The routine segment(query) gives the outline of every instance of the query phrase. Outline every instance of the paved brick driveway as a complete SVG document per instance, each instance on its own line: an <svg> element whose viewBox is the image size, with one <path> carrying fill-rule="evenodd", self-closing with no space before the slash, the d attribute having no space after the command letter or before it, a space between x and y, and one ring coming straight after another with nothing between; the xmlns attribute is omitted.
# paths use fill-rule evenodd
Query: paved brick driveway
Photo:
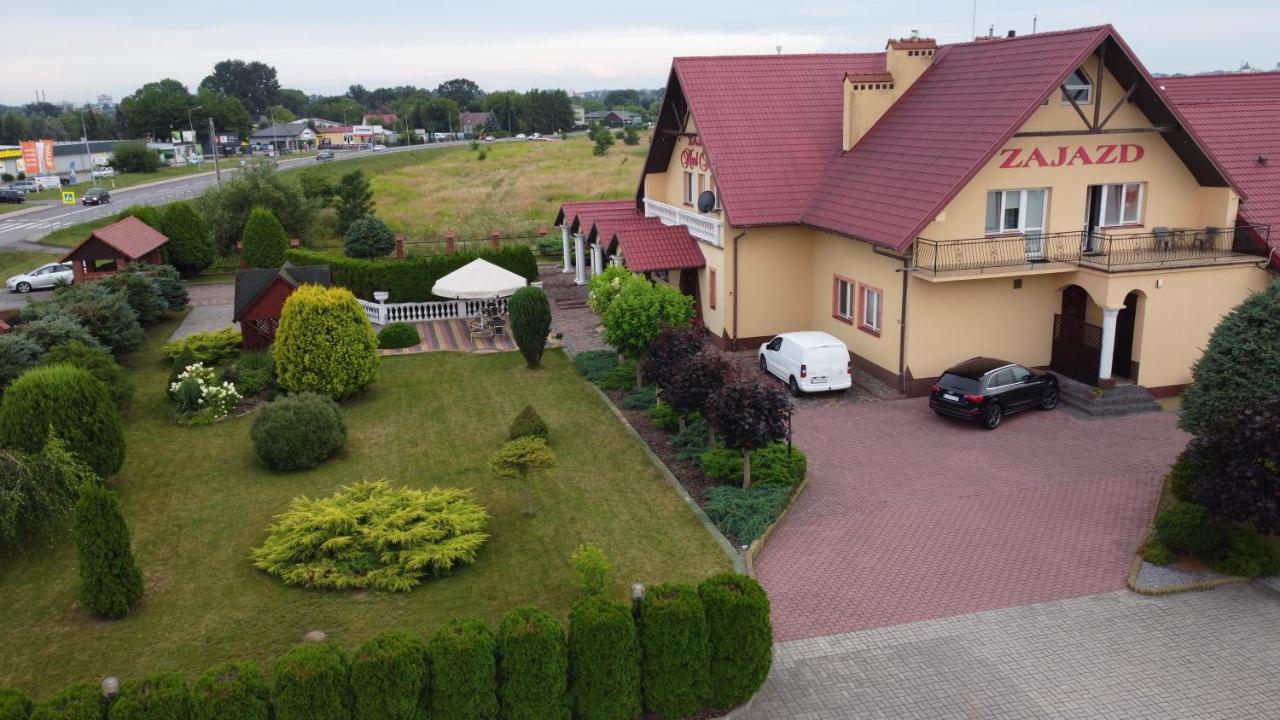
<svg viewBox="0 0 1280 720"><path fill-rule="evenodd" d="M922 399L853 405L804 405L794 418L795 442L809 453L810 484L775 531L754 568L772 598L777 640L785 641L1123 589L1135 548L1153 511L1163 473L1187 441L1169 412L1089 421L1061 412L1029 411L1013 416L995 432L933 416Z"/></svg>

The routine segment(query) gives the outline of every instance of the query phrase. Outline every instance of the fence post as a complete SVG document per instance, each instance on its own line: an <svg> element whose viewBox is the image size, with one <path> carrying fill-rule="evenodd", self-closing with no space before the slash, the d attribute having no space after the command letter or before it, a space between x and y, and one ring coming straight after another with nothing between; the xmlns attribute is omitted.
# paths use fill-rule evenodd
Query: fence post
<svg viewBox="0 0 1280 720"><path fill-rule="evenodd" d="M446 251L446 255L453 255L455 252L455 234L452 232L447 232L445 237Z"/></svg>
<svg viewBox="0 0 1280 720"><path fill-rule="evenodd" d="M501 236L499 231L495 229L492 233L491 238L491 245L492 249L496 251L500 249L501 240Z"/></svg>
<svg viewBox="0 0 1280 720"><path fill-rule="evenodd" d="M405 239L403 234L397 234L395 237L395 255L396 259L404 259L404 245Z"/></svg>

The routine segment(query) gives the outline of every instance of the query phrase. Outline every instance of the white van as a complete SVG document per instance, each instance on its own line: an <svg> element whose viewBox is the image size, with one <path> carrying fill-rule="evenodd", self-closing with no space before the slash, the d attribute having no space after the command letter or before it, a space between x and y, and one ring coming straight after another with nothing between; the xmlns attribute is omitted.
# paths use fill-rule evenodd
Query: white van
<svg viewBox="0 0 1280 720"><path fill-rule="evenodd" d="M781 379L788 384L792 394L797 395L803 392L843 391L852 386L850 355L845 344L830 334L819 331L805 331L780 334L760 346L758 355L761 369Z"/></svg>

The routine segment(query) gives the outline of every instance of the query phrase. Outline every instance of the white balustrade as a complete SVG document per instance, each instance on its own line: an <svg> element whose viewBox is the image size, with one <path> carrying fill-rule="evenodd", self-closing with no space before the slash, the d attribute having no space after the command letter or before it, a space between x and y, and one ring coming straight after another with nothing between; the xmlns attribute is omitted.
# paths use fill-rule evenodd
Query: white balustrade
<svg viewBox="0 0 1280 720"><path fill-rule="evenodd" d="M406 303L378 303L360 299L358 301L371 323L380 326L395 322L404 322L408 323L461 318L478 317L482 315L485 307L496 300L453 300ZM506 313L508 309L508 298L497 298L497 302L500 313Z"/></svg>
<svg viewBox="0 0 1280 720"><path fill-rule="evenodd" d="M694 238L718 247L722 247L722 221L714 215L698 213L647 198L644 198L645 217L657 217L665 226L684 225Z"/></svg>

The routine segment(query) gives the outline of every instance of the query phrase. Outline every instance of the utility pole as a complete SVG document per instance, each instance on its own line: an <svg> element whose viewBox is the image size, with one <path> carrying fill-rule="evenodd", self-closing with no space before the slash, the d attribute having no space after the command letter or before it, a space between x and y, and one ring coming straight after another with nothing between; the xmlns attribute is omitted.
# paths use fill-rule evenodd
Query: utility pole
<svg viewBox="0 0 1280 720"><path fill-rule="evenodd" d="M215 134L214 122L211 116L208 119L210 140L214 166L215 170L215 182L219 187L221 183L220 170L218 160L218 149Z"/></svg>
<svg viewBox="0 0 1280 720"><path fill-rule="evenodd" d="M92 182L95 188L98 186L98 179L94 173L95 169L92 159L90 145L85 122L83 108L80 112L80 117L82 124L82 133L84 137L86 157L89 164L89 168Z"/></svg>

